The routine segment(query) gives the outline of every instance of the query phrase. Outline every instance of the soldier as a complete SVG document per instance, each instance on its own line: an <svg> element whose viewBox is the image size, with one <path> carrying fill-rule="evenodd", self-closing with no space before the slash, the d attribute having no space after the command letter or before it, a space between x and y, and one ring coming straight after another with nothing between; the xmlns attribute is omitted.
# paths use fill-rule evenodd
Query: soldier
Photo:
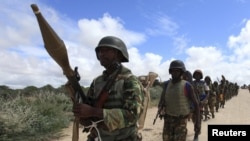
<svg viewBox="0 0 250 141"><path fill-rule="evenodd" d="M164 110L164 115L162 115L164 119L163 136L163 141L186 141L187 129L187 119L190 112L190 107L191 103L193 103L195 114L196 120L194 123L195 136L194 139L198 139L198 135L200 134L200 128L201 124L200 119L200 114L199 105L194 92L191 84L185 80L182 79L182 74L186 71L185 66L183 62L179 60L175 60L170 63L169 72L173 78L168 81L165 81L164 84L163 92L162 93L160 102L158 106L160 109L157 111Z"/></svg>
<svg viewBox="0 0 250 141"><path fill-rule="evenodd" d="M201 70L199 69L198 69L193 72L193 76L194 80L192 84L193 84L193 87L196 94L199 99L199 103L200 107L201 119L203 119L204 109L205 104L207 104L209 95L208 90L209 92L209 88L202 79L203 79L203 74Z"/></svg>
<svg viewBox="0 0 250 141"><path fill-rule="evenodd" d="M219 86L217 81L214 81L213 86L214 86L214 90L216 95L216 100L215 107L217 113L219 109L220 99L219 90Z"/></svg>
<svg viewBox="0 0 250 141"><path fill-rule="evenodd" d="M138 129L137 124L139 116L143 111L142 107L144 99L142 88L140 82L136 76L132 74L131 70L122 65L122 62L128 62L129 58L126 46L122 40L116 37L112 36L107 36L102 38L95 49L96 55L100 63L105 69L101 75L95 78L91 84L87 95L91 102L90 104L86 104L82 103L81 104L75 103L73 106L73 110L74 116L79 117L81 122L85 127L85 128L90 127L87 141L94 141L98 140L107 141L137 141L137 133ZM85 125L91 121L95 121L97 128L92 128L95 124L89 126Z"/></svg>
<svg viewBox="0 0 250 141"><path fill-rule="evenodd" d="M192 83L193 79L192 77L192 73L190 71L186 70L184 74L183 72L183 76L182 76L184 80L188 81L188 82Z"/></svg>
<svg viewBox="0 0 250 141"><path fill-rule="evenodd" d="M183 72L183 76L182 76L184 80L185 80L191 83L192 85L193 81L192 83L193 79L192 81L193 77L192 79L192 73L190 71L186 70L184 74ZM188 117L188 121L192 120L193 112L194 114L194 108L192 103L190 107L190 112Z"/></svg>
<svg viewBox="0 0 250 141"><path fill-rule="evenodd" d="M224 108L225 102L225 94L226 88L225 81L226 80L222 79L220 85L219 83L219 87L220 101L220 107L223 108Z"/></svg>
<svg viewBox="0 0 250 141"><path fill-rule="evenodd" d="M211 76L206 76L205 79L204 79L210 90L209 92L208 103L209 112L211 113L213 119L215 117L214 112L216 101L216 90L214 86L210 77ZM208 112L207 114L209 114ZM206 117L205 118L206 120Z"/></svg>

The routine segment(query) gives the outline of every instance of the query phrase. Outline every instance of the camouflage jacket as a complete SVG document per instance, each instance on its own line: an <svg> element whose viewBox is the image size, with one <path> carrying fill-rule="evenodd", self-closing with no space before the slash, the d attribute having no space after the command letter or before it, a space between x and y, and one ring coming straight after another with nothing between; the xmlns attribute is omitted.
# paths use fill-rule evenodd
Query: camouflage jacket
<svg viewBox="0 0 250 141"><path fill-rule="evenodd" d="M109 95L103 106L104 118L104 123L108 129L107 131L101 129L101 134L109 136L116 134L117 135L122 134L126 134L126 132L130 132L132 130L136 130L136 125L139 115L143 109L143 103L144 99L142 89L140 82L136 76L132 74L130 70L122 65L121 73L117 77L114 84L111 87L109 91ZM88 96L95 102L102 89L106 83L108 77L104 70L103 74L94 79L92 83L88 92Z"/></svg>

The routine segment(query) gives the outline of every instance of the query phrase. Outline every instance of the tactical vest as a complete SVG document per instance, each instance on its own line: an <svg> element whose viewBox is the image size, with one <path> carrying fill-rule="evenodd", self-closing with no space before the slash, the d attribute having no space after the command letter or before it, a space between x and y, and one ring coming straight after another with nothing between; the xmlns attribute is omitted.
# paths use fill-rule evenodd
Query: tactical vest
<svg viewBox="0 0 250 141"><path fill-rule="evenodd" d="M175 84L174 84L170 81L166 89L165 96L165 113L172 116L184 116L189 114L190 112L190 107L191 103L188 97L187 96L187 90L185 90L186 86L186 82L185 80L181 80L181 81Z"/></svg>
<svg viewBox="0 0 250 141"><path fill-rule="evenodd" d="M201 80L199 81L193 81L192 85L193 84L194 91L197 96L199 99L197 100L201 101L206 97L205 90L205 82Z"/></svg>
<svg viewBox="0 0 250 141"><path fill-rule="evenodd" d="M212 96L210 97L216 96L216 87L211 83L208 84L210 91L209 95L210 93L209 97Z"/></svg>

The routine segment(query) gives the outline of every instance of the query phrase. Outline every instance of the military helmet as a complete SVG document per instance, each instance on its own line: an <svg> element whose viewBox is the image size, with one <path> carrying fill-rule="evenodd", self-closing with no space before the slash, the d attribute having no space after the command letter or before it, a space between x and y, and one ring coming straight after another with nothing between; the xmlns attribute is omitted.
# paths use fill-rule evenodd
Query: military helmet
<svg viewBox="0 0 250 141"><path fill-rule="evenodd" d="M170 74L170 70L173 69L181 69L181 70L183 74L186 70L184 63L180 60L175 60L170 63L169 72Z"/></svg>
<svg viewBox="0 0 250 141"><path fill-rule="evenodd" d="M211 80L210 76L206 76L204 79L205 80L209 80L207 81L211 82Z"/></svg>
<svg viewBox="0 0 250 141"><path fill-rule="evenodd" d="M218 86L218 82L216 81L214 81L213 85L216 86Z"/></svg>
<svg viewBox="0 0 250 141"><path fill-rule="evenodd" d="M196 69L198 70L195 70L193 74L193 79L196 73L198 73L202 76L201 77L200 79L204 78L203 77L203 74L201 70L200 69Z"/></svg>
<svg viewBox="0 0 250 141"><path fill-rule="evenodd" d="M97 55L98 48L103 47L109 47L114 48L118 50L122 53L123 57L121 61L122 62L128 62L129 60L129 56L127 50L127 48L124 42L119 38L112 36L105 36L107 37L103 37L99 42L98 45L95 49ZM99 61L98 55L97 58Z"/></svg>
<svg viewBox="0 0 250 141"><path fill-rule="evenodd" d="M190 71L186 70L184 73L185 77L187 81L192 82L192 73Z"/></svg>

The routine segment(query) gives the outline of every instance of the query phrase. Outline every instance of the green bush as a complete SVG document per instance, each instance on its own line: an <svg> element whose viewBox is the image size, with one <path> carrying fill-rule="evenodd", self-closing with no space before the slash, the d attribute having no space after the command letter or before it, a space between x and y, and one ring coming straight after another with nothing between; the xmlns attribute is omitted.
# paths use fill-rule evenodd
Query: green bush
<svg viewBox="0 0 250 141"><path fill-rule="evenodd" d="M19 140L34 141L45 141L50 139L48 138L59 136L59 131L64 128L68 126L72 115L68 114L71 110L72 104L70 100L66 95L62 93L56 94L52 92L46 91L41 91L32 95L33 96L25 97L20 95L13 99L9 99L8 101L0 100L1 104L0 109L1 109L0 118L0 140L7 141L15 141Z"/></svg>
<svg viewBox="0 0 250 141"><path fill-rule="evenodd" d="M49 85L46 86L39 88L33 86L29 86L23 89L12 90L8 87L4 86L0 86L0 141L48 141L52 138L57 138L61 136L60 132L63 128L67 128L70 122L74 118L72 112L72 102L70 98L65 93L64 85L56 89ZM161 94L162 88L160 85L156 85L150 89L151 97L151 101L150 106L156 106L158 103ZM83 88L83 90L86 94L88 88Z"/></svg>
<svg viewBox="0 0 250 141"><path fill-rule="evenodd" d="M153 106L157 106L162 92L162 87L158 85L157 86L150 88L150 92L151 104L151 108Z"/></svg>

